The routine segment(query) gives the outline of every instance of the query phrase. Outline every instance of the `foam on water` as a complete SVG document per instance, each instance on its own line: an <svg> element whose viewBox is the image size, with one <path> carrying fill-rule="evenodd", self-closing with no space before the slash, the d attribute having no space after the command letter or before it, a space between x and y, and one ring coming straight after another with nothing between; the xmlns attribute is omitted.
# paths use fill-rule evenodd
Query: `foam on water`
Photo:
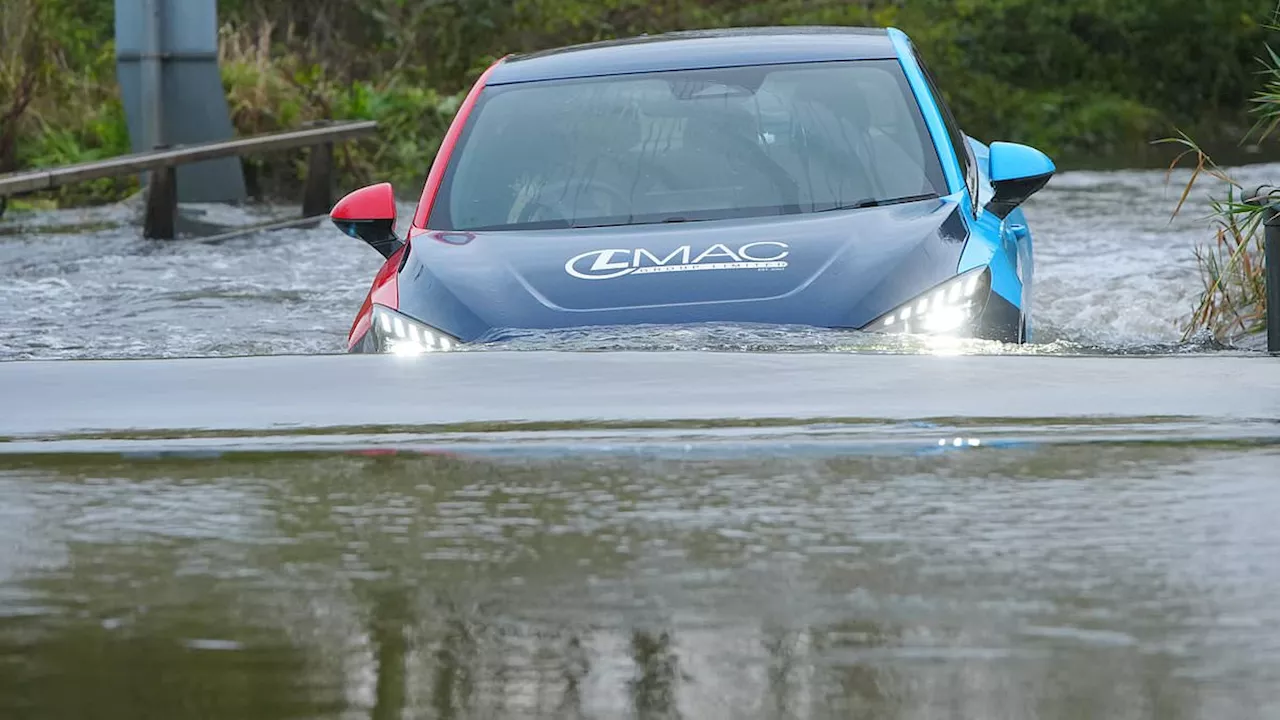
<svg viewBox="0 0 1280 720"><path fill-rule="evenodd" d="M343 352L347 331L381 258L325 223L318 228L279 231L219 243L140 240L137 202L101 208L9 215L0 225L0 359L159 357ZM1056 353L1204 351L1218 348L1206 343L1182 343L1183 325L1202 286L1193 250L1210 239L1203 198L1218 184L1202 180L1181 217L1170 218L1189 172L1122 171L1062 173L1026 207L1036 237L1037 283L1034 311L1038 326L1036 344L1022 348L979 342L952 344L942 351L992 353ZM547 333L501 332L477 350L534 348L786 351L937 352L930 342L814 329L709 326L700 328L605 328ZM249 210L217 206L198 208L209 222L236 224L295 211L291 208ZM1276 175L1276 165L1256 165L1234 171L1242 184L1259 184Z"/></svg>
<svg viewBox="0 0 1280 720"><path fill-rule="evenodd" d="M1172 216L1191 172L1180 171L1167 178L1163 171L1065 172L1028 205L1027 214L1036 236L1037 280L1035 313L1040 323L1038 343L1057 340L1119 348L1176 343L1183 337L1183 327L1203 287L1193 250L1212 241L1205 198L1209 192L1220 194L1222 183L1202 177L1179 216ZM1276 176L1276 165L1257 165L1232 170L1233 177L1246 186L1261 184Z"/></svg>

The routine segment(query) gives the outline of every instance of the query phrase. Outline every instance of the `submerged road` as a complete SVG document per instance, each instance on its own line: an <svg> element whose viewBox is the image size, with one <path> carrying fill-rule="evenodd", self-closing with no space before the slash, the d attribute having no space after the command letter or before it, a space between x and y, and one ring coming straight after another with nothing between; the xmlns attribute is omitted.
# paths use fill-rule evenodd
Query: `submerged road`
<svg viewBox="0 0 1280 720"><path fill-rule="evenodd" d="M442 354L414 357L336 355L108 361L48 361L0 363L0 437L194 430L322 429L396 425L433 426L467 423L856 418L899 420L935 418L1031 418L1184 417L1233 420L1280 420L1280 361L1266 357L1212 356L1106 357L943 356L821 354L495 352Z"/></svg>
<svg viewBox="0 0 1280 720"><path fill-rule="evenodd" d="M1203 288L1195 251L1214 231L1196 211L1169 218L1190 171L1063 172L1027 205L1037 236L1036 345L951 356L883 353L919 344L810 328L620 328L564 333L517 333L479 351L415 358L310 355L336 352L382 258L328 225L218 243L157 243L137 238L133 204L8 216L0 236L0 718L394 717L983 718L1227 720L1280 717L1280 358L1202 352L1217 345L1182 341L1184 320ZM207 207L209 222L254 223L291 209ZM1275 181L1278 164L1231 169L1245 188ZM1200 180L1188 208L1222 191ZM663 429L643 420L716 420ZM752 427L751 418L796 420ZM504 420L556 423L511 428Z"/></svg>

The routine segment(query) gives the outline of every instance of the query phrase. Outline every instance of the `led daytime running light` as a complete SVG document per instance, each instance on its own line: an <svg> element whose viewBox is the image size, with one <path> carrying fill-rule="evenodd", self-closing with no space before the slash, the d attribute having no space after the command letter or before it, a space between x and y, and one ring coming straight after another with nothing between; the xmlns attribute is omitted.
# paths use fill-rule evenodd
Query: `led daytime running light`
<svg viewBox="0 0 1280 720"><path fill-rule="evenodd" d="M458 341L442 332L422 324L383 306L375 305L374 310L375 339L378 352L388 352L396 354L409 355L453 350L457 346Z"/></svg>
<svg viewBox="0 0 1280 720"><path fill-rule="evenodd" d="M989 268L983 267L954 278L904 304L873 322L865 329L882 332L921 334L951 334L968 329L985 304L989 290Z"/></svg>

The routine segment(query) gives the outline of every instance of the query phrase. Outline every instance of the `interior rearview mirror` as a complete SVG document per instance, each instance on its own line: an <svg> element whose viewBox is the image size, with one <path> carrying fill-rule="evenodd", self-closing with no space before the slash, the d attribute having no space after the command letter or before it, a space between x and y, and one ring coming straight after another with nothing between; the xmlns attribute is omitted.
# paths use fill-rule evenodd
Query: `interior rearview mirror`
<svg viewBox="0 0 1280 720"><path fill-rule="evenodd" d="M389 183L380 183L355 190L338 201L330 212L330 219L344 234L363 240L386 258L395 253L404 243L395 234L396 208L393 186Z"/></svg>
<svg viewBox="0 0 1280 720"><path fill-rule="evenodd" d="M990 145L989 158L989 176L995 193L985 208L1002 220L1047 184L1056 171L1056 166L1047 155L1029 146L1004 142L994 142Z"/></svg>

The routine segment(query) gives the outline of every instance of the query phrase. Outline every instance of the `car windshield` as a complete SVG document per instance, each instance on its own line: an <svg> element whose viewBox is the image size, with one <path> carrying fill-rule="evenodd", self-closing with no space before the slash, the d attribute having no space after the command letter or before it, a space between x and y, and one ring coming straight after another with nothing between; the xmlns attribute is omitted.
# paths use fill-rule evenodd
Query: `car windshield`
<svg viewBox="0 0 1280 720"><path fill-rule="evenodd" d="M443 230L505 230L603 226L787 215L862 207L944 194L945 183L939 159L898 62L891 60L865 60L664 72L491 86L482 93L447 172L432 213L430 227Z"/></svg>

